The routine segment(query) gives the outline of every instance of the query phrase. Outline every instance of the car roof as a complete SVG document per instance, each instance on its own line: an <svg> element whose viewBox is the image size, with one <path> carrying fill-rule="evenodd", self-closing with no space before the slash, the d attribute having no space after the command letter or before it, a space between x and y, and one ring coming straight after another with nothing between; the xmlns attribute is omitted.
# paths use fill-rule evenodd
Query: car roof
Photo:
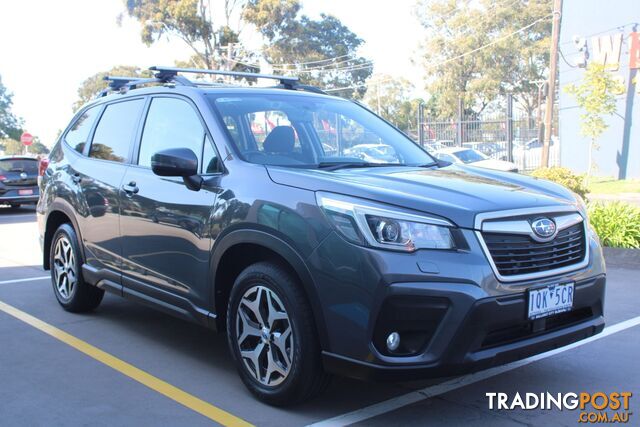
<svg viewBox="0 0 640 427"><path fill-rule="evenodd" d="M454 154L457 152L463 151L466 150L472 150L471 148L465 147L446 147L439 150L438 151L443 153L450 154Z"/></svg>
<svg viewBox="0 0 640 427"><path fill-rule="evenodd" d="M181 86L169 84L132 89L122 93L119 92L96 98L88 102L83 108L87 106L100 104L130 97L158 94L163 94L172 93L185 95L189 97L200 95L224 95L228 94L241 95L247 94L256 95L279 95L303 97L311 97L321 99L328 99L341 100L347 102L351 101L340 97L300 90L286 89L275 87L235 86L228 85L211 87L212 86Z"/></svg>
<svg viewBox="0 0 640 427"><path fill-rule="evenodd" d="M22 155L3 155L5 156L0 156L0 160L38 160L38 158L32 156Z"/></svg>

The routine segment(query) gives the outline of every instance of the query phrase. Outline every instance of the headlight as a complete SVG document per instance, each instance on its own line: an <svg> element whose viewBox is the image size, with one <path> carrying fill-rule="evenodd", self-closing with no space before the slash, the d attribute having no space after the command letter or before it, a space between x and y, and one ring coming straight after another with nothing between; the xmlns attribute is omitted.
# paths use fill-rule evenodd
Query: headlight
<svg viewBox="0 0 640 427"><path fill-rule="evenodd" d="M357 244L368 244L375 247L410 252L420 249L455 249L455 243L450 230L453 224L445 220L438 218L407 213L370 202L349 197L325 193L317 193L317 202L336 229L345 239Z"/></svg>

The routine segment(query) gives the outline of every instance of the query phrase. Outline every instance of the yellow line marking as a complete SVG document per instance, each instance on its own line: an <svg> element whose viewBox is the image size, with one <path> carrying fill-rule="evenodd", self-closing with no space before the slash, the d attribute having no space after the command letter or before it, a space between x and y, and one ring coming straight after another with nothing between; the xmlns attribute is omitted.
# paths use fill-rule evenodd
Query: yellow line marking
<svg viewBox="0 0 640 427"><path fill-rule="evenodd" d="M225 426L252 426L252 424L186 392L134 366L70 334L10 305L0 301L0 310L16 318L62 342L159 393L212 420Z"/></svg>

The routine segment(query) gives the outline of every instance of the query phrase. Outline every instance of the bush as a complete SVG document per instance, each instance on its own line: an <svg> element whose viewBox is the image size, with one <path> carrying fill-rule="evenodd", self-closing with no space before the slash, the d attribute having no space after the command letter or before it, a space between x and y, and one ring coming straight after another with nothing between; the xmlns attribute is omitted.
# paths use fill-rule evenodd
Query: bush
<svg viewBox="0 0 640 427"><path fill-rule="evenodd" d="M624 248L640 248L640 208L621 202L611 202L607 203L591 203L588 209L590 222L595 230L604 246Z"/></svg>
<svg viewBox="0 0 640 427"><path fill-rule="evenodd" d="M551 167L549 168L541 168L532 172L531 176L552 181L561 185L578 194L584 199L589 190L584 184L584 178L582 175L574 174L570 169L559 167Z"/></svg>

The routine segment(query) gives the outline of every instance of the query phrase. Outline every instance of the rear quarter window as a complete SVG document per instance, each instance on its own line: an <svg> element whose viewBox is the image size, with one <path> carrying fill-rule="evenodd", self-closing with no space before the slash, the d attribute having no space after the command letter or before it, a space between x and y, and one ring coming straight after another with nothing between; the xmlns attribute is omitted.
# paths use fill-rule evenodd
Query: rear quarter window
<svg viewBox="0 0 640 427"><path fill-rule="evenodd" d="M98 106L96 106L88 109L80 115L65 136L65 142L71 147L79 153L83 153L84 149L89 137L90 132L97 117L100 109Z"/></svg>

